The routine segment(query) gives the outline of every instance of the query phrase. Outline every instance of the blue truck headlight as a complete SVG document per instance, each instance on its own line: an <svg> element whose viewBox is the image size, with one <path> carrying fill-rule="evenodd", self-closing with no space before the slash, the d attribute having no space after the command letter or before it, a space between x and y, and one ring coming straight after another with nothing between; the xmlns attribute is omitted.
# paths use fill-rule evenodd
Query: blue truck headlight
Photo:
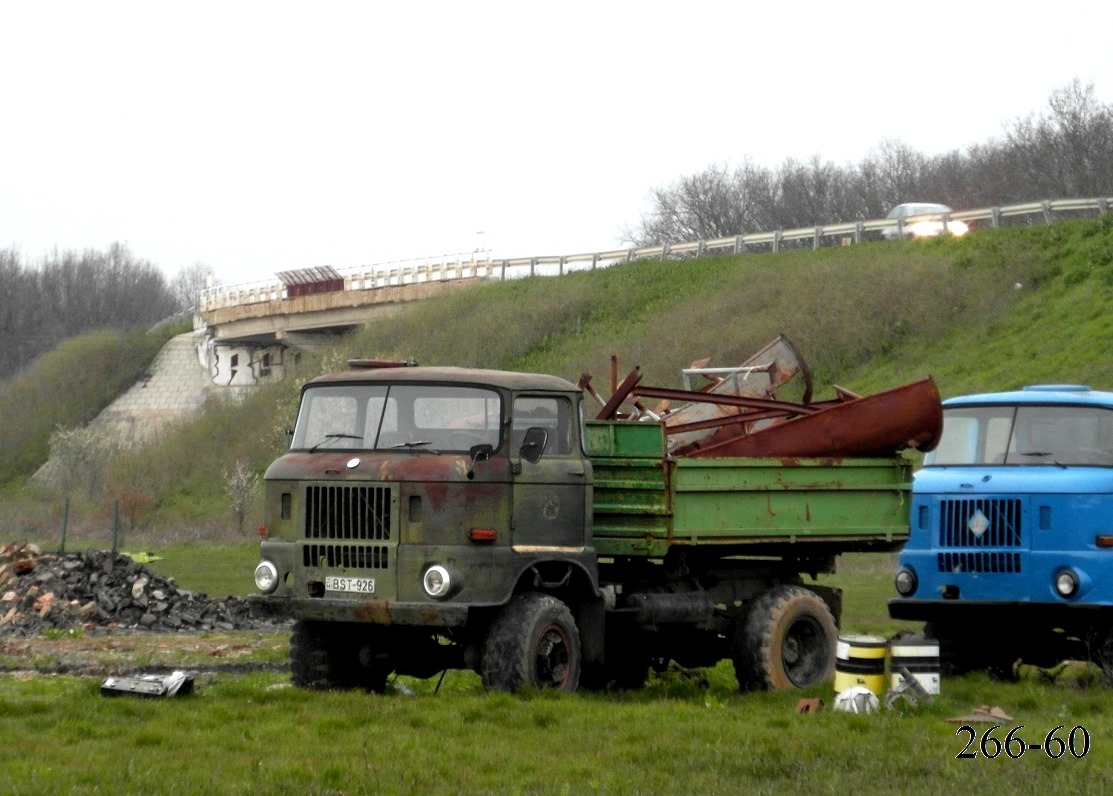
<svg viewBox="0 0 1113 796"><path fill-rule="evenodd" d="M908 597L915 593L918 585L918 579L913 569L906 567L899 569L895 577L895 586L897 591L901 596Z"/></svg>
<svg viewBox="0 0 1113 796"><path fill-rule="evenodd" d="M423 586L428 596L436 598L442 598L448 595L454 586L453 578L448 569L440 565L433 565L426 570L423 579Z"/></svg>
<svg viewBox="0 0 1113 796"><path fill-rule="evenodd" d="M1073 596L1077 593L1079 585L1079 580L1077 575L1072 570L1066 569L1056 572L1054 584L1056 592L1062 597L1069 598Z"/></svg>
<svg viewBox="0 0 1113 796"><path fill-rule="evenodd" d="M278 573L276 567L269 561L262 561L256 568L254 572L254 578L257 588L264 593L271 593L276 589L279 581Z"/></svg>

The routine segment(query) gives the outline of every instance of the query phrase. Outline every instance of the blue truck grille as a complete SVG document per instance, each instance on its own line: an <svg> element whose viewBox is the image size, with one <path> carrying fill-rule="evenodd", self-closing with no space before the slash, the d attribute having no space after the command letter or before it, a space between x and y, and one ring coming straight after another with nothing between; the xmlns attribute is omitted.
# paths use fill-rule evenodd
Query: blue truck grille
<svg viewBox="0 0 1113 796"><path fill-rule="evenodd" d="M939 572L944 573L980 573L1018 574L1021 570L1021 557L1019 553L992 552L953 552L938 554Z"/></svg>
<svg viewBox="0 0 1113 796"><path fill-rule="evenodd" d="M382 486L312 485L306 487L305 498L305 539L384 541L389 540L391 535L391 488Z"/></svg>
<svg viewBox="0 0 1113 796"><path fill-rule="evenodd" d="M972 499L944 500L940 502L939 548L954 548L956 550L938 553L938 568L941 573L1017 574L1021 572L1022 561L1020 552L1011 552L1006 548L1020 548L1022 543L1022 503L1020 499L1002 499L980 498Z"/></svg>
<svg viewBox="0 0 1113 796"><path fill-rule="evenodd" d="M999 548L1020 547L1022 542L1022 505L1020 499L959 499L940 501L940 527L939 546L943 548Z"/></svg>

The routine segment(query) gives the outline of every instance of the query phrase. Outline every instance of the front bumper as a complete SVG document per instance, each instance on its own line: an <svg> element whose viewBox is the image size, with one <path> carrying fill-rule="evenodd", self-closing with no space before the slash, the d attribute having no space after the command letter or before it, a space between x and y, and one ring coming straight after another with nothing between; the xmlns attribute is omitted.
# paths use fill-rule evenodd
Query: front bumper
<svg viewBox="0 0 1113 796"><path fill-rule="evenodd" d="M1113 607L1089 603L1067 602L1057 603L1022 601L934 600L895 598L888 602L889 616L895 620L934 622L950 624L957 623L972 627L982 625L991 628L1003 625L1014 627L1019 624L1066 626L1092 622L1102 611L1113 615Z"/></svg>
<svg viewBox="0 0 1113 796"><path fill-rule="evenodd" d="M465 625L470 608L466 605L448 604L434 604L426 602L400 602L381 600L356 600L321 598L295 598L254 595L247 598L252 614L259 618L295 619L407 626L452 627Z"/></svg>

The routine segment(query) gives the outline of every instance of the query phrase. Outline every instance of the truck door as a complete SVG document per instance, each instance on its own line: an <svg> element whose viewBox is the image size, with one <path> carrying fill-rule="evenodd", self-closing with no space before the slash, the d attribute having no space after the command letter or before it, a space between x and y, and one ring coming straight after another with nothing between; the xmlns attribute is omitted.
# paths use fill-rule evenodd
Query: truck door
<svg viewBox="0 0 1113 796"><path fill-rule="evenodd" d="M570 552L581 550L585 545L586 532L585 515L587 484L590 480L590 466L582 452L571 401L565 396L517 396L512 409L510 455L517 465L513 491L512 536L514 549L522 552L555 549ZM528 434L534 446L524 457L521 450Z"/></svg>

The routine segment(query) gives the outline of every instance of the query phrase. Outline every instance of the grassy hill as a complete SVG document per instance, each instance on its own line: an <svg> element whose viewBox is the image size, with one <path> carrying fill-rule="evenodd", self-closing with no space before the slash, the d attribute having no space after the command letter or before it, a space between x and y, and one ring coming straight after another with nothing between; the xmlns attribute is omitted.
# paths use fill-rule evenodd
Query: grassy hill
<svg viewBox="0 0 1113 796"><path fill-rule="evenodd" d="M496 283L410 305L398 315L365 327L322 358L306 358L300 373L283 384L257 390L243 402L210 404L195 422L163 437L156 446L115 459L105 480L107 493L98 497L101 521L112 496L130 499L129 530L175 531L179 537L231 527L225 481L237 461L259 474L284 445L283 430L292 423L299 383L318 372L341 367L348 356L415 358L423 364L450 364L555 373L574 381L586 369L601 387L609 381L610 355L618 355L621 373L641 365L647 385L680 386L679 370L701 356L718 366L735 365L780 333L790 338L813 369L817 398L830 397L832 383L866 394L932 374L945 396L1014 387L1033 382L1078 382L1113 390L1113 215L1097 219L1059 222L1053 226L979 230L962 239L936 239L678 261L631 263L591 272ZM58 496L28 495L25 489L9 488L7 513L29 529L56 523ZM259 518L250 515L244 527L253 528Z"/></svg>
<svg viewBox="0 0 1113 796"><path fill-rule="evenodd" d="M1088 381L1113 387L1113 362L1103 355L1113 337L1108 309L1113 290L1113 216L1093 221L1062 222L1053 226L979 231L963 239L937 239L672 262L641 262L564 276L496 284L416 305L401 315L360 331L352 341L354 350L368 356L410 356L426 364L455 364L551 372L575 380L584 369L601 376L609 372L609 355L618 354L623 372L637 363L646 373L646 383L679 385L679 370L697 357L710 356L714 365L734 365L780 332L788 336L811 365L819 387L836 382L854 390L871 391L932 373L945 395L1015 386L1032 381Z"/></svg>

